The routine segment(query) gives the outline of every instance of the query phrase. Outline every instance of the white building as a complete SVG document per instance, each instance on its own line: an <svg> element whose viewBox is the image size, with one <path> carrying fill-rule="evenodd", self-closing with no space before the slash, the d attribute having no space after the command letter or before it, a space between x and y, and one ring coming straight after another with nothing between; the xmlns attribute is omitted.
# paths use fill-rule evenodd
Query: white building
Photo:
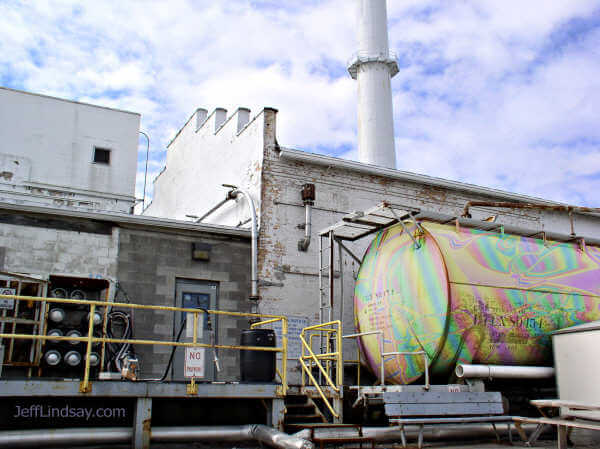
<svg viewBox="0 0 600 449"><path fill-rule="evenodd" d="M129 213L135 202L134 196L140 114L134 113L0 87L0 183L3 201L19 204L46 205L61 207Z"/></svg>

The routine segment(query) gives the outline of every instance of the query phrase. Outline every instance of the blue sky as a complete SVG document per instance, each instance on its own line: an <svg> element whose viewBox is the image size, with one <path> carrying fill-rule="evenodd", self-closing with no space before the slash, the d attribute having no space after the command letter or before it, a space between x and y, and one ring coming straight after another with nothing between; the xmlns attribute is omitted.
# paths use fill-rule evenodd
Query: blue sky
<svg viewBox="0 0 600 449"><path fill-rule="evenodd" d="M345 71L345 63L356 49L355 12L352 0L226 1L107 1L97 2L0 0L0 85L138 112L142 114L141 128L151 136L150 181L164 165L166 145L197 107L235 109L249 106L255 113L265 106L278 108L278 140L283 146L356 159L356 84ZM579 205L600 206L600 66L600 2L583 0L454 0L388 0L390 49L398 55L401 71L392 81L398 168ZM137 194L141 197L146 142L140 138Z"/></svg>

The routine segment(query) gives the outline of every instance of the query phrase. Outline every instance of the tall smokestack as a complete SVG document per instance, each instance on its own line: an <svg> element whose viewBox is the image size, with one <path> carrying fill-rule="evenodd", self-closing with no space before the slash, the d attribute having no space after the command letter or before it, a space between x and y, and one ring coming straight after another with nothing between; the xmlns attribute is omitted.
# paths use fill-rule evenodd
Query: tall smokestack
<svg viewBox="0 0 600 449"><path fill-rule="evenodd" d="M358 53L352 59L348 67L349 72L353 79L358 79L358 146L359 162L390 168L396 168L391 87L391 78L399 71L395 58L390 57L388 38L387 23L386 0L358 0L358 36L359 44Z"/></svg>

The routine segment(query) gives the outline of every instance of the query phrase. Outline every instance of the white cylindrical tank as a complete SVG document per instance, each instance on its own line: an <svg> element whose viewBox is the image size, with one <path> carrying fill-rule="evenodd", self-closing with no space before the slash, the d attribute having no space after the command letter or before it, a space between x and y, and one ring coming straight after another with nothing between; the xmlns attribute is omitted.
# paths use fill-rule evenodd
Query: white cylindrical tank
<svg viewBox="0 0 600 449"><path fill-rule="evenodd" d="M359 45L357 53L350 63L348 69L352 77L358 81L358 144L359 162L390 168L396 168L391 83L391 79L398 71L397 65L394 58L390 58L387 28L386 0L358 0L358 33Z"/></svg>

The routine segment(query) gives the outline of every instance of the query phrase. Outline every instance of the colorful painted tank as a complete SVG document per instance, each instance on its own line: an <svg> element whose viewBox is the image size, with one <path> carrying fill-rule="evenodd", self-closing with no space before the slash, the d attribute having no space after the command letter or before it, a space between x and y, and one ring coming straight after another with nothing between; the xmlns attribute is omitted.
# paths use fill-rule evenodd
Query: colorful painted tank
<svg viewBox="0 0 600 449"><path fill-rule="evenodd" d="M399 224L379 232L365 253L357 278L354 298L357 327L360 332L383 330L384 352L425 351L430 359L430 373L448 377L457 363L505 364L510 365L550 365L552 354L549 333L557 329L600 319L600 248L573 243L546 242L542 240L422 221L423 234L413 223L406 229L417 237L422 247L417 248ZM397 355L384 357L386 382L402 384L414 382L425 372L422 357ZM376 335L361 337L361 350L371 370L378 375L381 357Z"/></svg>

